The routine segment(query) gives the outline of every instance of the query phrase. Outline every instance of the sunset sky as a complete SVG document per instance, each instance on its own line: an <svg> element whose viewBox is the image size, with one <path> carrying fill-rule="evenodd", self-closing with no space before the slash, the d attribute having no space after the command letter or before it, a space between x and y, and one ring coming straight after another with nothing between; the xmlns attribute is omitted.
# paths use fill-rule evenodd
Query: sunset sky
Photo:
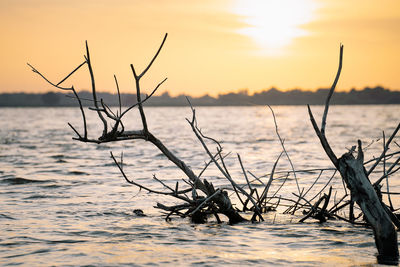
<svg viewBox="0 0 400 267"><path fill-rule="evenodd" d="M0 92L45 92L53 89L30 70L26 63L31 64L56 83L83 61L84 43L88 39L98 91L115 91L113 75L117 74L122 92L133 92L134 84L129 64L133 63L139 72L144 68L159 46L165 33L168 33L168 39L159 57L142 82L146 92L150 92L157 83L168 76L168 80L158 92L170 91L171 95L186 94L197 96L208 94L212 95L245 89L251 93L274 87L285 90L294 88L313 89L330 86L336 74L340 42L344 44L344 64L338 90L380 85L400 91L400 0L367 1L355 0L281 0L277 1L259 0L145 0L0 0L0 60ZM65 83L80 89L90 89L87 69L83 69L73 78Z"/></svg>

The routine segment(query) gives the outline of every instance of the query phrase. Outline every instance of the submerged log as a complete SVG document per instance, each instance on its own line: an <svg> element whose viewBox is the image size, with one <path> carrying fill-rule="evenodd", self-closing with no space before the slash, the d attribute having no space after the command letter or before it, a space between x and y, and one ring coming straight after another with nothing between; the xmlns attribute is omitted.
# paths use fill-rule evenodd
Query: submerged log
<svg viewBox="0 0 400 267"><path fill-rule="evenodd" d="M378 262L382 264L398 264L399 257L397 237L397 232L388 214L384 205L379 198L368 178L363 165L363 153L360 139L358 142L358 154L356 159L351 152L346 153L338 159L338 169L348 188L350 189L352 197L362 210L368 223L372 226L375 238L376 246L378 250Z"/></svg>

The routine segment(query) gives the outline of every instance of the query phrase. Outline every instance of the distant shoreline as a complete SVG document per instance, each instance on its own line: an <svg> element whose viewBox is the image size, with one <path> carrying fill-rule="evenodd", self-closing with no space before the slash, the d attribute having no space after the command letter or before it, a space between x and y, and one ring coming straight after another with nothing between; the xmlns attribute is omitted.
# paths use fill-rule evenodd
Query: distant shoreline
<svg viewBox="0 0 400 267"><path fill-rule="evenodd" d="M251 105L195 105L191 104L196 108L205 107L211 107L209 108L218 107L259 107L266 106L268 105L273 107L276 106L307 106L307 104L281 104ZM78 108L78 106L47 106L44 105L40 106L0 106L0 109L9 109L13 108L18 109L31 109L52 108L56 108L54 109L63 108ZM400 105L400 103L395 103L391 104L333 104L329 106L374 106L374 105L378 106L391 105ZM154 105L150 106L146 106L149 108L181 108L190 107L188 103L186 106L182 105L160 105L156 106ZM313 106L324 106L324 104L310 104L311 108ZM115 106L111 105L110 108L115 108L119 106ZM122 106L122 108L126 108L130 106Z"/></svg>
<svg viewBox="0 0 400 267"><path fill-rule="evenodd" d="M249 95L247 91L241 91L237 93L233 93L221 94L216 97L212 97L207 95L200 97L194 97L182 95L173 97L166 93L159 96L153 96L143 104L146 106L174 107L181 106L189 106L186 97L188 97L193 105L198 106L246 106L269 105L323 105L329 90L330 89L319 89L315 92L311 91L305 91L297 89L288 91L282 91L273 88ZM400 91L393 91L379 86L372 88L367 87L361 90L357 90L353 89L348 92L335 92L331 100L331 105L362 105L385 104L400 104ZM13 93L6 93L0 94L0 107L74 107L78 105L76 100L63 93L48 92L43 94ZM107 93L98 93L98 99L103 99L105 103L110 106L118 106L118 95ZM121 94L122 106L130 106L136 103L136 94ZM92 99L91 92L85 91L78 94L83 99ZM83 100L84 106L91 106L92 102Z"/></svg>

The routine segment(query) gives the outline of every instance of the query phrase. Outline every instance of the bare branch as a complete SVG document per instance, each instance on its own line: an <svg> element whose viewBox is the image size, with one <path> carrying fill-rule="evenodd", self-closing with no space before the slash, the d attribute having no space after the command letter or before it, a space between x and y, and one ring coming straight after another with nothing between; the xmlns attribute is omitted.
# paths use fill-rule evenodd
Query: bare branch
<svg viewBox="0 0 400 267"><path fill-rule="evenodd" d="M272 113L275 126L275 130L280 142L284 152L291 166L296 183L299 194L300 192L300 188L296 174L296 172L292 162L288 154L284 145L284 142L281 137L278 130L278 126L276 120L275 114L273 110L270 105L267 105L271 111Z"/></svg>
<svg viewBox="0 0 400 267"><path fill-rule="evenodd" d="M154 56L153 58L145 69L138 77L138 79L139 79L144 76L147 71L148 71L155 60L159 54L167 38L168 34L169 33L166 33L162 42L158 50Z"/></svg>
<svg viewBox="0 0 400 267"><path fill-rule="evenodd" d="M141 99L140 82L139 84L140 77L136 76L136 73L134 68L132 64L130 65L135 79L136 88L136 92L137 96L138 107L140 114L142 122L144 132L147 133L148 131L147 123Z"/></svg>
<svg viewBox="0 0 400 267"><path fill-rule="evenodd" d="M330 146L325 136L325 135L322 134L318 127L316 123L313 115L309 105L307 105L310 118L310 120L317 135L319 139L321 144L331 161L334 165L336 168L338 165L338 160L336 156Z"/></svg>
<svg viewBox="0 0 400 267"><path fill-rule="evenodd" d="M259 203L260 206L261 204L266 198L270 187L272 183L276 167L283 153L282 151L276 160L273 166L270 177L266 186L265 186L258 203Z"/></svg>
<svg viewBox="0 0 400 267"><path fill-rule="evenodd" d="M312 197L310 201L311 201L317 197L317 196L321 194L330 183L335 176L337 172L337 171L336 169L328 181L322 188L318 193L316 193L314 197Z"/></svg>
<svg viewBox="0 0 400 267"><path fill-rule="evenodd" d="M111 151L110 153L111 157L118 168L119 168L120 172L126 181L130 184L134 185L139 188L147 191L150 193L172 196L185 201L189 203L193 204L194 202L188 198L185 197L178 194L176 194L173 192L166 192L154 190L152 189L135 182L136 181L129 180L123 169L122 165L118 163L118 162Z"/></svg>
<svg viewBox="0 0 400 267"><path fill-rule="evenodd" d="M261 181L262 180L250 171L246 171L255 179L250 182L257 181L262 185L265 186L265 184Z"/></svg>
<svg viewBox="0 0 400 267"><path fill-rule="evenodd" d="M98 116L103 123L103 135L101 136L106 136L107 132L107 122L101 112L98 110L99 108L98 104L97 99L96 89L94 76L90 58L90 55L88 46L88 42L87 41L85 42L86 46L86 59L90 75L92 89L92 93L95 107L96 107Z"/></svg>
<svg viewBox="0 0 400 267"><path fill-rule="evenodd" d="M192 121L186 119L190 125L194 133L209 157L213 161L215 165L219 170L228 180L232 185L235 190L236 188L251 201L254 206L259 217L262 221L264 220L261 215L261 211L255 201L243 188L239 187L236 183L220 164L217 161L213 156L203 139L203 136L196 125L195 111L188 98L188 100L193 114ZM219 144L215 139L209 138L207 139L213 140L218 144ZM220 150L218 150L219 152L220 154Z"/></svg>
<svg viewBox="0 0 400 267"><path fill-rule="evenodd" d="M78 131L69 123L68 124L77 135L78 135L79 139L83 139L82 138Z"/></svg>
<svg viewBox="0 0 400 267"><path fill-rule="evenodd" d="M58 86L66 80L81 67L88 62L85 61L82 63L77 67L69 74L63 79L58 83L57 82L57 86Z"/></svg>
<svg viewBox="0 0 400 267"><path fill-rule="evenodd" d="M119 113L121 116L122 112L122 109L121 98L119 86L118 81L116 75L114 75L114 78L116 85L118 97L119 109Z"/></svg>
<svg viewBox="0 0 400 267"><path fill-rule="evenodd" d="M387 192L390 192L389 183L389 181L386 170L386 154L385 137L385 133L386 132L382 131L383 141L383 150L384 154L383 159L383 176L386 176L386 182ZM388 194L388 199L390 208L392 211L394 210L393 205L391 200L391 196L392 195Z"/></svg>
<svg viewBox="0 0 400 267"><path fill-rule="evenodd" d="M388 159L392 158L395 155L400 154L400 151L395 151L397 152L389 153L385 153L385 158ZM382 160L378 158L373 158L369 160L364 162L364 166L365 165L372 162L378 161ZM396 143L395 141L394 143Z"/></svg>
<svg viewBox="0 0 400 267"><path fill-rule="evenodd" d="M246 180L248 186L251 191L253 190L248 178L248 177L242 162L241 159L240 155L238 153L237 155L238 159L242 170L242 172Z"/></svg>
<svg viewBox="0 0 400 267"><path fill-rule="evenodd" d="M375 186L379 185L383 180L384 179L388 176L396 172L399 169L394 169L396 170L392 171L394 167L396 167L400 161L400 157L398 158L397 159L393 164L392 162L392 164L387 170L385 175L384 175L373 184Z"/></svg>
<svg viewBox="0 0 400 267"><path fill-rule="evenodd" d="M389 139L388 139L384 148L380 156L375 162L372 167L368 170L367 175L371 175L370 174L376 167L385 155L387 150L389 149L389 146L393 139L397 134L400 128L400 123L399 123L396 128L393 132Z"/></svg>
<svg viewBox="0 0 400 267"><path fill-rule="evenodd" d="M211 158L205 165L203 169L202 169L198 175L198 177L199 179L202 175L213 161ZM225 158L228 156L229 156L230 153L227 153L227 154L222 157ZM218 151L214 156L215 159L218 154Z"/></svg>
<svg viewBox="0 0 400 267"><path fill-rule="evenodd" d="M140 104L142 104L148 100L158 89L167 79L166 77L163 81L161 81L151 93L150 95L146 96L146 98L140 102L136 103L125 110L121 113L120 118L121 118L129 111L133 108L139 105ZM133 66L132 67L133 69Z"/></svg>
<svg viewBox="0 0 400 267"><path fill-rule="evenodd" d="M340 47L339 64L337 73L334 81L332 85L328 95L326 99L324 113L322 119L321 127L321 131L322 135L325 135L325 129L327 116L329 107L329 103L331 98L333 94L340 76L341 71L342 67L343 55L343 46L341 43Z"/></svg>
<svg viewBox="0 0 400 267"><path fill-rule="evenodd" d="M85 62L81 64L65 78L60 82L58 84L54 84L43 75L36 69L31 65L28 62L27 64L30 68L31 66L32 71L40 76L47 82L54 87L59 89L61 90L65 90L72 91L76 98L78 102L82 117L84 126L84 137L82 138L81 136L74 127L70 124L69 125L75 132L78 136L80 141L81 140L86 140L87 138L87 134L86 117L83 108L81 100L74 87L73 85L69 88L58 86L75 72L82 66L87 62L85 60Z"/></svg>
<svg viewBox="0 0 400 267"><path fill-rule="evenodd" d="M28 63L26 64L30 67L32 71L40 76L48 83L54 87L59 89L62 90L70 91L72 90L71 86L70 88L64 87L58 86L60 85L55 84L49 80L35 68L30 64Z"/></svg>

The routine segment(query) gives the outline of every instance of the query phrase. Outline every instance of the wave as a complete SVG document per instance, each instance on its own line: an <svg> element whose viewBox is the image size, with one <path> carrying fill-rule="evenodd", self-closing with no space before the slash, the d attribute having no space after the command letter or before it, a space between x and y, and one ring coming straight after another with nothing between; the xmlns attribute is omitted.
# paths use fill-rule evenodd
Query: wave
<svg viewBox="0 0 400 267"><path fill-rule="evenodd" d="M16 177L12 178L10 178L2 179L0 182L5 184L14 185L28 184L33 183L44 183L53 182L50 180L36 180L24 178Z"/></svg>
<svg viewBox="0 0 400 267"><path fill-rule="evenodd" d="M1 214L0 212L0 219L3 219L16 220L16 219L8 215L4 214Z"/></svg>
<svg viewBox="0 0 400 267"><path fill-rule="evenodd" d="M88 175L88 173L82 171L78 171L74 170L76 171L69 171L68 174L75 175Z"/></svg>

